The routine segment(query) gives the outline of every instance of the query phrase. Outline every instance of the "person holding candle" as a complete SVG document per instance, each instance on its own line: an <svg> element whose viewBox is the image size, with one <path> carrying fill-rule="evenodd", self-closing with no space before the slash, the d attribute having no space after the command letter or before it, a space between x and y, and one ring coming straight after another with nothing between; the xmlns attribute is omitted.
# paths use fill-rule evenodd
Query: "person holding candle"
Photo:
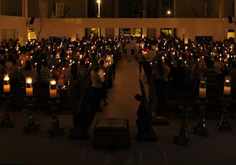
<svg viewBox="0 0 236 165"><path fill-rule="evenodd" d="M6 64L6 62L3 58L1 61L0 72L0 79L1 85L3 80L4 75L8 73L8 72L7 68L5 64Z"/></svg>
<svg viewBox="0 0 236 165"><path fill-rule="evenodd" d="M143 72L142 71L142 67L144 72L144 65L145 61L144 57L142 53L142 50L140 50L138 54L137 52L137 57L139 65L139 73Z"/></svg>
<svg viewBox="0 0 236 165"><path fill-rule="evenodd" d="M13 55L11 53L8 57L8 59L6 63L6 67L8 68L9 71L9 69L13 64L12 65Z"/></svg>
<svg viewBox="0 0 236 165"><path fill-rule="evenodd" d="M64 78L65 80L65 76L63 72L62 71L62 67L61 63L58 63L56 67L56 69L53 73L53 77L56 78L57 83L57 87L61 87L65 85Z"/></svg>
<svg viewBox="0 0 236 165"><path fill-rule="evenodd" d="M170 71L168 77L169 82L172 77L172 89L176 90L183 89L185 82L185 69L182 64L182 60L180 59L178 60L177 61L177 65L176 67L172 67Z"/></svg>
<svg viewBox="0 0 236 165"><path fill-rule="evenodd" d="M149 44L148 49L146 55L144 56L145 58L145 68L147 79L147 81L148 85L150 81L150 77L152 74L152 64L155 57L156 56L153 50L152 51L152 46L150 45Z"/></svg>
<svg viewBox="0 0 236 165"><path fill-rule="evenodd" d="M49 84L50 82L51 77L52 79L52 74L49 68L48 67L48 61L46 60L45 59L42 63L42 68L40 72L40 77L43 84L43 87L47 89L48 89Z"/></svg>
<svg viewBox="0 0 236 165"><path fill-rule="evenodd" d="M196 56L193 58L194 65L193 63L193 65L191 73L191 80L193 84L194 89L197 89L198 87L202 72L201 74L201 70L200 65Z"/></svg>
<svg viewBox="0 0 236 165"><path fill-rule="evenodd" d="M17 63L16 59L13 59L12 62L13 65L9 68L9 72L10 82L11 86L15 86L19 85L20 77L20 71L18 66L16 65Z"/></svg>
<svg viewBox="0 0 236 165"><path fill-rule="evenodd" d="M203 76L207 78L207 88L209 89L213 89L217 88L218 82L218 72L214 67L214 61L212 60L211 59L208 63L208 65L206 69L204 70L203 75Z"/></svg>
<svg viewBox="0 0 236 165"><path fill-rule="evenodd" d="M99 69L99 67L97 64L95 67L94 65L94 69L95 70L91 71L92 89L92 95L93 109L96 111L102 111L101 107L100 109L100 105L102 98L102 83L104 80L103 78L102 80L98 73Z"/></svg>
<svg viewBox="0 0 236 165"><path fill-rule="evenodd" d="M161 113L161 108L163 107L164 101L164 91L165 85L164 72L164 68L163 64L162 59L158 59L156 65L155 63L154 67L152 71L152 73L154 80L154 82L156 90L157 102L157 112L156 110L157 115L160 115Z"/></svg>
<svg viewBox="0 0 236 165"><path fill-rule="evenodd" d="M102 85L102 94L101 96L104 102L105 107L106 106L110 103L107 103L106 99L108 96L107 97L108 90L107 92L108 86L108 80L109 68L104 66L104 62L102 59L99 64L99 69L98 73L101 79L103 80Z"/></svg>
<svg viewBox="0 0 236 165"><path fill-rule="evenodd" d="M48 65L49 69L52 69L54 71L56 68L58 62L56 58L56 51L53 51L52 54L52 56L49 60Z"/></svg>
<svg viewBox="0 0 236 165"><path fill-rule="evenodd" d="M232 69L229 75L231 78L231 94L234 99L236 98L236 61L233 61L232 64Z"/></svg>

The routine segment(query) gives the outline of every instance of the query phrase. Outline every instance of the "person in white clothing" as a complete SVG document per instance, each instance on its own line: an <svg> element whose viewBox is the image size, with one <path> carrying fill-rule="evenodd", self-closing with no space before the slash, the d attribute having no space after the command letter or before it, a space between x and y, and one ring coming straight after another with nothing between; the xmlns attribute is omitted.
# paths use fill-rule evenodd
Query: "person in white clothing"
<svg viewBox="0 0 236 165"><path fill-rule="evenodd" d="M130 61L131 61L132 57L131 50L132 49L130 41L128 41L128 44L127 42L125 49L126 47L127 56L127 60Z"/></svg>

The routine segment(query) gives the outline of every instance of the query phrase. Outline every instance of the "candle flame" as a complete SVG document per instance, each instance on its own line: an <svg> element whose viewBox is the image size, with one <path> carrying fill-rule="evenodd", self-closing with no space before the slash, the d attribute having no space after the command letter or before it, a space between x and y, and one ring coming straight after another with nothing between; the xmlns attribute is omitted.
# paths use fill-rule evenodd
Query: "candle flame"
<svg viewBox="0 0 236 165"><path fill-rule="evenodd" d="M32 78L31 77L27 77L26 79L26 83L29 84L33 83L32 82Z"/></svg>
<svg viewBox="0 0 236 165"><path fill-rule="evenodd" d="M10 78L9 78L8 74L4 76L4 81L9 81Z"/></svg>
<svg viewBox="0 0 236 165"><path fill-rule="evenodd" d="M56 80L51 80L50 83L50 85L56 85Z"/></svg>

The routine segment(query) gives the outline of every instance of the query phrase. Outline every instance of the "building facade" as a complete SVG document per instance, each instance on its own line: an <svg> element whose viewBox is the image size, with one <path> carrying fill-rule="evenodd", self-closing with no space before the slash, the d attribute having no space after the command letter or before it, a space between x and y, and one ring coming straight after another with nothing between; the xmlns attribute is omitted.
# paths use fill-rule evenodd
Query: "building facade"
<svg viewBox="0 0 236 165"><path fill-rule="evenodd" d="M211 36L215 40L222 40L229 37L234 37L235 25L234 21L236 0L200 0L196 1L182 0L113 0L100 0L100 16L98 19L98 5L97 0L57 0L53 1L49 0L0 0L0 21L1 25L0 30L0 40L9 39L18 39L24 43L29 39L35 39L48 38L52 36L60 36L71 37L72 39L81 38L84 36L94 35L107 37L121 35L145 36L150 37L164 35L169 35L180 38L193 40L197 37Z"/></svg>

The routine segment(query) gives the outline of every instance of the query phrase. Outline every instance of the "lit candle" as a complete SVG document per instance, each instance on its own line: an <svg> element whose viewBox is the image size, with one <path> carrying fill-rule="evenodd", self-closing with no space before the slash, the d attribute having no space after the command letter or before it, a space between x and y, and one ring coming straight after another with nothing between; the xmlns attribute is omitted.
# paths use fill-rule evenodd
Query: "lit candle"
<svg viewBox="0 0 236 165"><path fill-rule="evenodd" d="M208 80L204 77L202 77L200 81L199 88L199 98L205 98L206 96L206 80Z"/></svg>
<svg viewBox="0 0 236 165"><path fill-rule="evenodd" d="M26 96L33 96L33 91L32 82L32 78L31 77L27 77L26 80Z"/></svg>
<svg viewBox="0 0 236 165"><path fill-rule="evenodd" d="M231 77L227 76L225 79L224 86L224 95L230 95L231 89Z"/></svg>
<svg viewBox="0 0 236 165"><path fill-rule="evenodd" d="M10 92L10 86L9 81L10 79L7 73L6 75L4 75L3 89L3 92L7 92L5 93Z"/></svg>
<svg viewBox="0 0 236 165"><path fill-rule="evenodd" d="M56 80L55 79L51 79L50 82L49 93L50 91L50 98L56 98L57 96L57 91L56 84Z"/></svg>

